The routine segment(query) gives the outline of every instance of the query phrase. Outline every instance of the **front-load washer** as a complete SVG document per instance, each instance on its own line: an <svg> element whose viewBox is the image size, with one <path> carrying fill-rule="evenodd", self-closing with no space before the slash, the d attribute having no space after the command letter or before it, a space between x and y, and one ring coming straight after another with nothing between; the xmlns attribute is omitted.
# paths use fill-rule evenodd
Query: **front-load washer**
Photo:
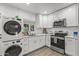
<svg viewBox="0 0 79 59"><path fill-rule="evenodd" d="M22 39L18 39L20 40L13 40L5 41L1 41L3 42L2 45L2 54L0 55L5 56L22 56L23 54L22 53L23 49L22 46L23 42L22 44Z"/></svg>
<svg viewBox="0 0 79 59"><path fill-rule="evenodd" d="M2 28L3 26L2 33L2 41L4 41L16 39L20 38L22 34L23 21L22 20L20 21L15 19L17 18L2 18Z"/></svg>

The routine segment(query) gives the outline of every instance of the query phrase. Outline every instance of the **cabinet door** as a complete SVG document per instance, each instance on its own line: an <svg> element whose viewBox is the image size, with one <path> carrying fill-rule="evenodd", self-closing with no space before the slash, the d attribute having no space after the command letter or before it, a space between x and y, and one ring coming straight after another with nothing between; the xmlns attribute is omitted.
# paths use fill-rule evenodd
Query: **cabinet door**
<svg viewBox="0 0 79 59"><path fill-rule="evenodd" d="M36 43L34 39L36 38L31 38L30 36L29 41L29 51L31 51L35 50L35 43Z"/></svg>
<svg viewBox="0 0 79 59"><path fill-rule="evenodd" d="M32 51L38 48L39 48L39 42L37 38L35 37L30 37L29 40L29 51Z"/></svg>
<svg viewBox="0 0 79 59"><path fill-rule="evenodd" d="M37 35L35 41L37 42L35 44L36 48L35 49L41 48L40 47L39 43L40 41L38 36Z"/></svg>
<svg viewBox="0 0 79 59"><path fill-rule="evenodd" d="M2 42L0 40L0 57L2 54Z"/></svg>
<svg viewBox="0 0 79 59"><path fill-rule="evenodd" d="M76 39L76 55L79 56L79 39Z"/></svg>
<svg viewBox="0 0 79 59"><path fill-rule="evenodd" d="M39 39L39 46L41 47L45 46L45 36L40 36Z"/></svg>
<svg viewBox="0 0 79 59"><path fill-rule="evenodd" d="M43 20L41 19L43 19L42 15L39 15L39 27L42 28L43 28Z"/></svg>
<svg viewBox="0 0 79 59"><path fill-rule="evenodd" d="M41 28L46 28L47 26L47 16L45 15L39 15L40 25Z"/></svg>
<svg viewBox="0 0 79 59"><path fill-rule="evenodd" d="M28 52L28 38L24 38L23 41L23 54L29 53Z"/></svg>
<svg viewBox="0 0 79 59"><path fill-rule="evenodd" d="M53 23L54 19L53 18L53 14L49 14L51 15L48 15L47 22L48 28L52 28L53 27Z"/></svg>
<svg viewBox="0 0 79 59"><path fill-rule="evenodd" d="M0 15L0 34L2 34L2 23L1 12Z"/></svg>
<svg viewBox="0 0 79 59"><path fill-rule="evenodd" d="M76 4L74 5L73 5L69 7L64 9L64 14L66 18L67 22L67 26L78 26L78 5Z"/></svg>
<svg viewBox="0 0 79 59"><path fill-rule="evenodd" d="M76 51L75 48L75 39L71 38L66 38L65 43L65 53L69 55L73 55L74 56L76 52L74 51Z"/></svg>
<svg viewBox="0 0 79 59"><path fill-rule="evenodd" d="M43 20L42 18L43 25L42 23L43 27L43 28L47 28L49 26L47 21L48 19L47 20L47 15L43 15Z"/></svg>
<svg viewBox="0 0 79 59"><path fill-rule="evenodd" d="M50 47L50 35L47 35L46 38L46 46Z"/></svg>
<svg viewBox="0 0 79 59"><path fill-rule="evenodd" d="M41 29L42 28L51 28L52 26L52 21L51 17L54 17L50 15L39 15L39 20L41 21L39 21Z"/></svg>

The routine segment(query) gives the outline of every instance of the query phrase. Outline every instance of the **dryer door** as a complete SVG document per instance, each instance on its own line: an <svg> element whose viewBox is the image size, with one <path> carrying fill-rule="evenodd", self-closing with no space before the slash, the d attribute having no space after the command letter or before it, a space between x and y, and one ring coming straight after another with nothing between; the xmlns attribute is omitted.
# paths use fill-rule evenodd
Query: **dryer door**
<svg viewBox="0 0 79 59"><path fill-rule="evenodd" d="M16 21L9 21L5 23L4 26L4 30L7 34L11 35L15 35L20 33L21 29L21 25Z"/></svg>
<svg viewBox="0 0 79 59"><path fill-rule="evenodd" d="M9 47L5 52L4 56L17 56L22 52L22 48L18 45L13 45Z"/></svg>

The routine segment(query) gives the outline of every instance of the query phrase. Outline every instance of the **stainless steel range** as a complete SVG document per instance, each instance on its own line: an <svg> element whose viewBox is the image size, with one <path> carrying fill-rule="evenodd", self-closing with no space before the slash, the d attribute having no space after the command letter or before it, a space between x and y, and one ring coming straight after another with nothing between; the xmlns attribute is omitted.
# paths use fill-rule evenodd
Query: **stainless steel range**
<svg viewBox="0 0 79 59"><path fill-rule="evenodd" d="M55 33L55 35L51 35L51 47L52 49L57 51L58 52L62 53L63 55L65 52L65 37L67 34L68 33L64 33L58 32L60 33Z"/></svg>

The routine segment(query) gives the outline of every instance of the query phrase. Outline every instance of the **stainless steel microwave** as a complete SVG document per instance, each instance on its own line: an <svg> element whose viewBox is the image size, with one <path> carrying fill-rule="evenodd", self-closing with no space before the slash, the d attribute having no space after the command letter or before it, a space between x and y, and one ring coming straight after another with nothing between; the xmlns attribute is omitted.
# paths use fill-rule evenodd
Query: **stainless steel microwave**
<svg viewBox="0 0 79 59"><path fill-rule="evenodd" d="M66 18L62 18L64 19L59 19L59 21L54 21L53 26L56 27L66 27Z"/></svg>

